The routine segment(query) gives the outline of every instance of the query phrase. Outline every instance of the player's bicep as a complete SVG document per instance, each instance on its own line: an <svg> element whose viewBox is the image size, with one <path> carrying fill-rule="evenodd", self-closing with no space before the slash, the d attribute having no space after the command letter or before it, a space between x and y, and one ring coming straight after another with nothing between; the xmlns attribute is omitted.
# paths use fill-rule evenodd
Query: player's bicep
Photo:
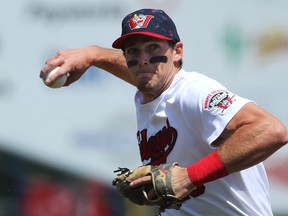
<svg viewBox="0 0 288 216"><path fill-rule="evenodd" d="M241 127L245 125L248 125L256 122L266 117L267 116L267 112L266 112L254 103L252 102L250 102L243 106L231 120L227 126L226 128L227 134L231 134L232 133Z"/></svg>
<svg viewBox="0 0 288 216"><path fill-rule="evenodd" d="M222 133L221 134L212 144L213 146L217 146L218 147L227 139L237 131L237 129L241 128L243 126L248 125L254 123L258 120L262 118L261 117L265 115L265 112L253 102L249 102L241 108L229 122Z"/></svg>

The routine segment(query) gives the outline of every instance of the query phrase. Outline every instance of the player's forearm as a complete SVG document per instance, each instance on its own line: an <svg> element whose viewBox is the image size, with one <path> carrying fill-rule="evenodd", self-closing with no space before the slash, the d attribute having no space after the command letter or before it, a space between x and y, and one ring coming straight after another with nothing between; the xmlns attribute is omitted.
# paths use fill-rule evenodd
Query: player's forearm
<svg viewBox="0 0 288 216"><path fill-rule="evenodd" d="M129 74L126 62L122 52L117 50L110 49L104 48L97 46L87 46L82 48L70 49L62 50L58 52L53 56L47 60L44 66L41 70L40 74L40 78L46 77L49 72L53 69L59 66L61 68L54 75L49 78L47 85L51 85L51 83L55 82L61 75L69 73L65 86L68 86L76 81L86 72L89 67L94 66L98 67L133 85L133 82Z"/></svg>
<svg viewBox="0 0 288 216"><path fill-rule="evenodd" d="M119 50L116 50L95 46L90 48L94 50L93 63L93 65L102 69L129 83L133 85L135 85L134 84L128 72L127 67L126 61L123 55L123 52Z"/></svg>

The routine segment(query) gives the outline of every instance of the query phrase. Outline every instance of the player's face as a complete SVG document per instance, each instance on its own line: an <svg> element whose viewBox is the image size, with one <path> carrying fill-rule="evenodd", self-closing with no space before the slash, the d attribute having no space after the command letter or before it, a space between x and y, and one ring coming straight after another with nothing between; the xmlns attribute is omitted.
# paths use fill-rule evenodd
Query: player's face
<svg viewBox="0 0 288 216"><path fill-rule="evenodd" d="M145 36L134 36L129 39L125 44L124 54L126 59L129 71L131 77L135 83L137 88L144 94L144 102L148 102L158 97L161 93L167 89L173 80L174 75L180 70L174 65L176 52L174 48L169 45L168 41L156 39L151 37ZM181 57L182 59L182 52Z"/></svg>

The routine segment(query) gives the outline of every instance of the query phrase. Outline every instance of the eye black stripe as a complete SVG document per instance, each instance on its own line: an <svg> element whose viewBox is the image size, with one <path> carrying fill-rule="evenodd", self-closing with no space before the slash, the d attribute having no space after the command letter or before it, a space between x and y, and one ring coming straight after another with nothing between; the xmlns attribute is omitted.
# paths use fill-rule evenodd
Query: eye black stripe
<svg viewBox="0 0 288 216"><path fill-rule="evenodd" d="M151 57L150 61L152 64L155 63L164 62L162 63L167 63L168 58L166 57L168 56L153 56L155 57Z"/></svg>
<svg viewBox="0 0 288 216"><path fill-rule="evenodd" d="M128 61L127 64L128 68L135 66L139 63L138 62L137 60L130 60L132 61Z"/></svg>

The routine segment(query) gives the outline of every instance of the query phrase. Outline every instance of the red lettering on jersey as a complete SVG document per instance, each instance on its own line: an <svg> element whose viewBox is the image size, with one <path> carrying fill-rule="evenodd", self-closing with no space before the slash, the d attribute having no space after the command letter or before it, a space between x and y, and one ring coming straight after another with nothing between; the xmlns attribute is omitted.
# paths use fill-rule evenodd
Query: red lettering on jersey
<svg viewBox="0 0 288 216"><path fill-rule="evenodd" d="M150 161L149 164L152 165L158 165L166 162L167 157L174 147L177 139L177 131L175 128L171 127L168 118L166 122L167 126L165 126L158 132L153 136L150 136L148 140L147 137L147 129L142 130L137 132L137 136L142 162L145 161Z"/></svg>

